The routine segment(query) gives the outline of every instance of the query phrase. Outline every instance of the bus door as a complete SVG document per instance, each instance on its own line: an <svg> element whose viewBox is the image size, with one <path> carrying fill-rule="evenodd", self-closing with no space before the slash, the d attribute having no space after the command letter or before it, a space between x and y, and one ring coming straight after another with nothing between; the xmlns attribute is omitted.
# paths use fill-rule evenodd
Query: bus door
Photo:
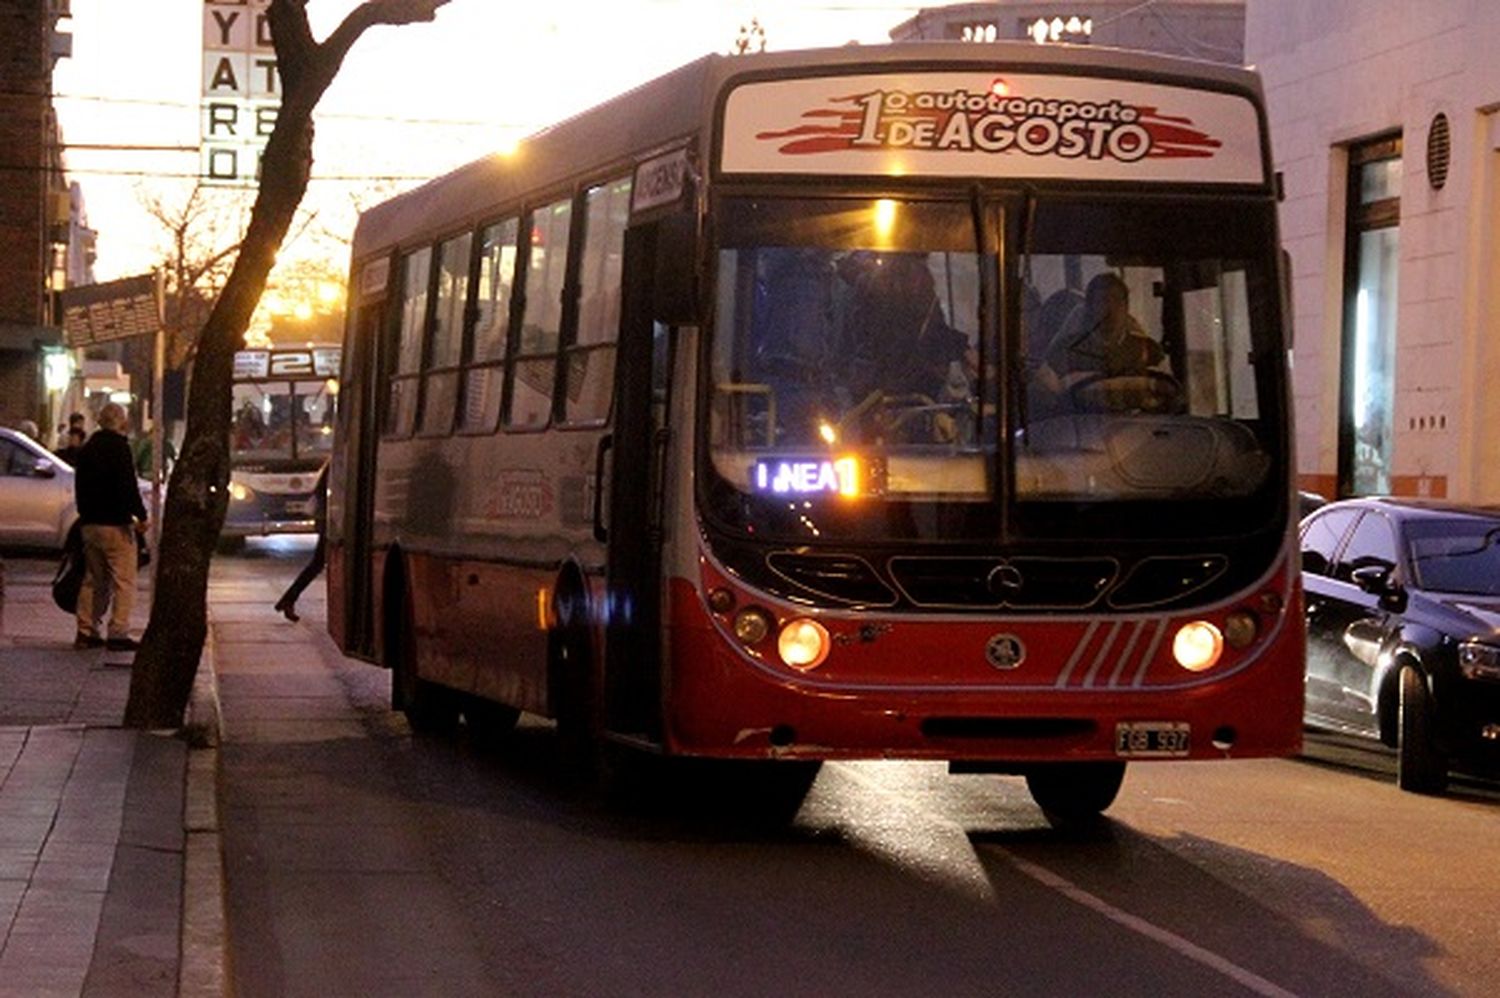
<svg viewBox="0 0 1500 998"><path fill-rule="evenodd" d="M373 661L376 653L376 632L374 616L373 520L376 462L382 419L383 382L380 359L386 311L384 300L363 304L354 322L354 334L347 346L345 385L350 388L340 400L341 426L349 431L339 445L345 461L340 478L343 487L344 507L340 512L343 526L343 571L344 589L342 607L329 607L330 621L341 618L345 633L341 645L345 653Z"/></svg>
<svg viewBox="0 0 1500 998"><path fill-rule="evenodd" d="M608 488L608 520L616 529L603 528L600 538L607 541L609 609L606 631L604 685L606 729L617 734L654 741L660 738L661 658L661 492L666 430L671 329L656 322L654 283L657 249L657 225L627 229L624 245L621 316L616 370L614 423L610 441Z"/></svg>

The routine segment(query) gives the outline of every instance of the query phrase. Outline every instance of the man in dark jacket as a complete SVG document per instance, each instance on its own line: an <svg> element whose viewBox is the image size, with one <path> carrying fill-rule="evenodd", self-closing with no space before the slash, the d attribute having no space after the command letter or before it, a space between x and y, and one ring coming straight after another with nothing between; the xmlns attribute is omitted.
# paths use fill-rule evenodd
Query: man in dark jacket
<svg viewBox="0 0 1500 998"><path fill-rule="evenodd" d="M75 465L88 435L81 427L71 427L66 432L66 445L60 449L56 451L56 455L70 465Z"/></svg>
<svg viewBox="0 0 1500 998"><path fill-rule="evenodd" d="M112 650L135 650L139 645L128 633L136 580L137 553L136 532L145 529L147 514L140 496L128 437L128 415L121 405L110 402L98 412L99 428L77 453L75 491L86 565L85 580L78 600L76 648L106 647ZM106 639L99 631L106 608L110 614Z"/></svg>

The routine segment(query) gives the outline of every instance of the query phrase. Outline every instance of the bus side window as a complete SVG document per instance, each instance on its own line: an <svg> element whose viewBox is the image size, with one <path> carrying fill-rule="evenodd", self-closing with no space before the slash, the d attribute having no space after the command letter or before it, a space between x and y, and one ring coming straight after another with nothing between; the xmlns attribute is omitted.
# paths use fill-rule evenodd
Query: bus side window
<svg viewBox="0 0 1500 998"><path fill-rule="evenodd" d="M463 330L463 316L467 298L472 235L465 233L441 243L438 253L434 309L424 374L421 407L421 433L425 435L446 435L452 431L458 392L458 382Z"/></svg>
<svg viewBox="0 0 1500 998"><path fill-rule="evenodd" d="M527 256L524 310L513 354L515 359L510 374L511 386L506 402L505 425L512 429L541 429L549 423L556 376L557 355L562 315L562 295L565 281L572 210L572 198L564 198L536 210L531 214Z"/></svg>
<svg viewBox="0 0 1500 998"><path fill-rule="evenodd" d="M401 256L401 296L394 367L389 381L390 391L384 429L391 436L407 436L411 434L415 420L427 308L432 252L431 247L424 247Z"/></svg>
<svg viewBox="0 0 1500 998"><path fill-rule="evenodd" d="M476 313L468 364L464 374L460 429L472 432L492 432L496 427L500 413L505 369L505 355L515 280L519 219L511 217L481 230L476 295Z"/></svg>
<svg viewBox="0 0 1500 998"><path fill-rule="evenodd" d="M591 188L585 194L585 226L580 264L578 321L574 341L566 348L566 392L564 402L564 422L569 425L598 425L608 421L613 391L616 344L619 329L623 271L623 245L629 214L632 179L626 176Z"/></svg>

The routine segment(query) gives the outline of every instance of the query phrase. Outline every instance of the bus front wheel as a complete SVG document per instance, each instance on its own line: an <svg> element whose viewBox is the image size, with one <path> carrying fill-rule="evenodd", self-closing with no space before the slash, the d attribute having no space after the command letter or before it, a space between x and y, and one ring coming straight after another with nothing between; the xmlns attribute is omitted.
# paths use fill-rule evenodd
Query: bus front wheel
<svg viewBox="0 0 1500 998"><path fill-rule="evenodd" d="M1029 792L1051 824L1059 826L1093 822L1114 802L1122 783L1126 767L1124 762L1079 762L1046 764L1028 770L1025 777Z"/></svg>
<svg viewBox="0 0 1500 998"><path fill-rule="evenodd" d="M599 742L593 721L595 701L586 633L580 624L568 620L549 634L550 686L562 768L575 778L588 779L597 774L599 759Z"/></svg>

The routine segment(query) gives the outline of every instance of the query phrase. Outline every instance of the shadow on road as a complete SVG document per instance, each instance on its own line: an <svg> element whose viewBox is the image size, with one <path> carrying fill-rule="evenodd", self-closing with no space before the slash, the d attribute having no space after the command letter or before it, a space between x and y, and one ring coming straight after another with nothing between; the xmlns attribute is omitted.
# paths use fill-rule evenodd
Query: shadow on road
<svg viewBox="0 0 1500 998"><path fill-rule="evenodd" d="M1394 751L1372 740L1324 732L1307 731L1301 761L1306 764L1345 772L1388 785L1396 782L1396 760ZM1491 768L1483 771L1451 772L1446 797L1474 803L1500 804L1500 771Z"/></svg>
<svg viewBox="0 0 1500 998"><path fill-rule="evenodd" d="M1108 822L1108 827L1087 839L1066 840L1038 833L978 833L970 836L976 844L998 847L995 853L982 852L988 869L998 875L1016 856L1067 879L1072 885L1118 909L1229 960L1296 994L1349 994L1363 997L1454 994L1424 970L1423 961L1442 955L1442 947L1417 930L1384 921L1342 883L1318 870L1185 832L1162 840L1135 832L1119 822Z"/></svg>

